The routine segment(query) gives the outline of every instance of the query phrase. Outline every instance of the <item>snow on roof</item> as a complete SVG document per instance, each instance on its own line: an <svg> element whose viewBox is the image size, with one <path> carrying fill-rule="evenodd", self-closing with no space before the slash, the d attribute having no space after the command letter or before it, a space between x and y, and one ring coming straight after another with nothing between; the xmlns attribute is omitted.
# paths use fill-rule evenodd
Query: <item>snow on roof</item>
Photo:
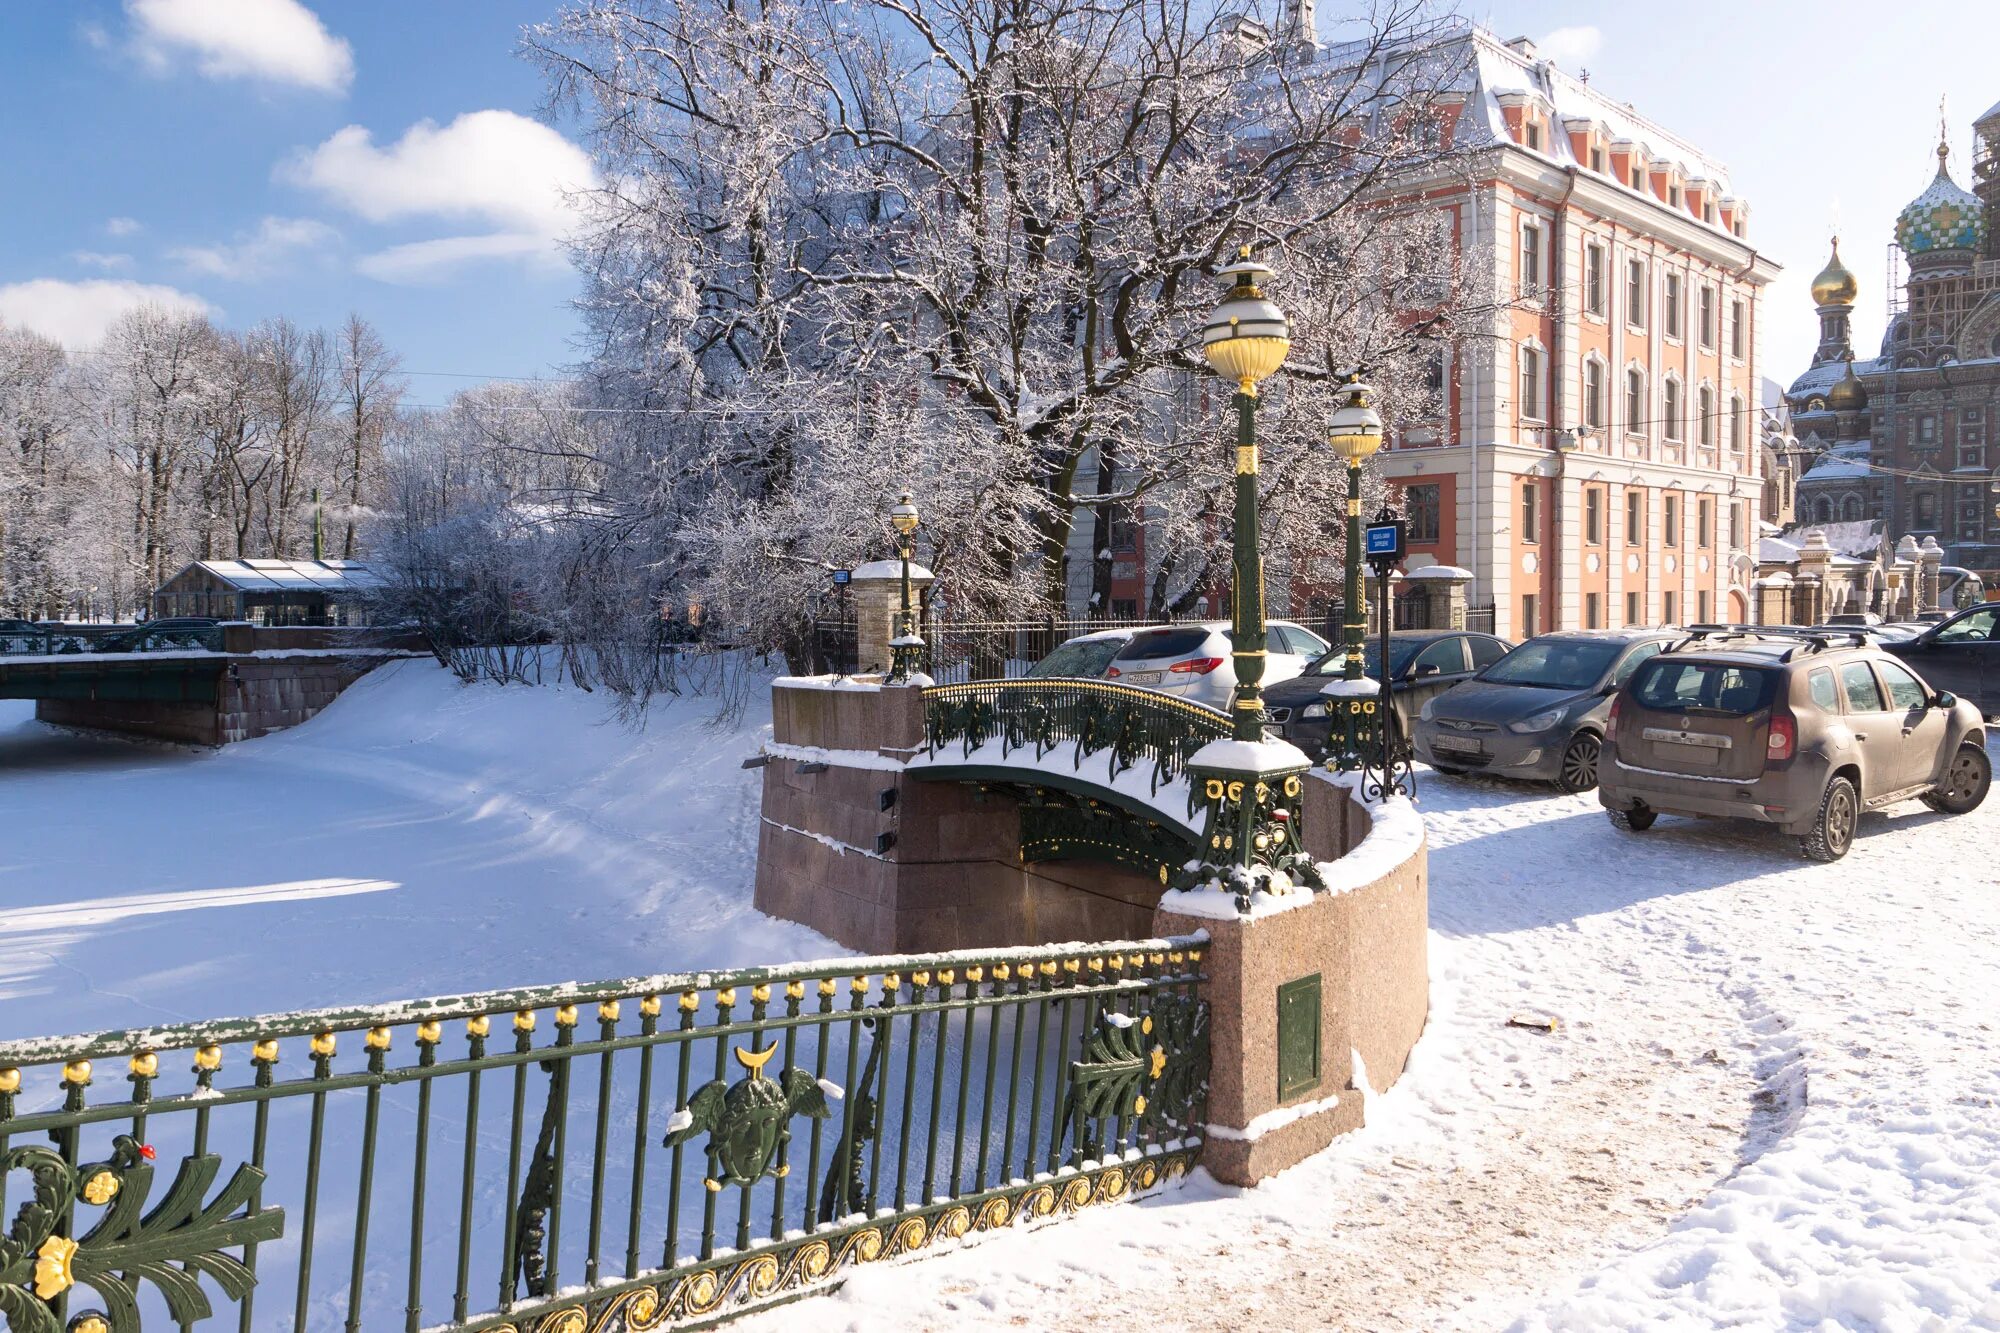
<svg viewBox="0 0 2000 1333"><path fill-rule="evenodd" d="M858 580L892 579L901 580L902 566L900 559L871 561L855 566L851 572L851 579ZM933 579L934 575L930 569L913 560L908 567L911 579Z"/></svg>
<svg viewBox="0 0 2000 1333"><path fill-rule="evenodd" d="M1799 545L1776 537L1765 536L1759 539L1757 560L1761 564L1788 564L1796 562L1799 557Z"/></svg>
<svg viewBox="0 0 2000 1333"><path fill-rule="evenodd" d="M1830 481L1863 479L1873 475L1872 466L1864 459L1858 459L1850 455L1829 453L1816 463L1803 475L1802 480L1811 481Z"/></svg>
<svg viewBox="0 0 2000 1333"><path fill-rule="evenodd" d="M1467 96L1467 108L1453 134L1458 143L1511 142L1499 98L1522 94L1540 100L1557 121L1588 121L1598 126L1609 141L1631 143L1644 161L1675 165L1686 180L1704 182L1720 200L1732 197L1726 165L1637 111L1633 106L1606 97L1598 88L1562 71L1550 61L1512 47L1491 30L1462 19L1449 19L1425 28L1408 40L1428 46L1440 63L1463 66L1444 91ZM1321 57L1334 69L1350 69L1364 61L1383 59L1383 52L1369 39L1324 46ZM1588 169L1588 162L1577 157L1566 132L1546 135L1540 154L1555 161ZM1684 207L1673 211L1703 222ZM1719 222L1703 224L1724 231Z"/></svg>
<svg viewBox="0 0 2000 1333"><path fill-rule="evenodd" d="M1823 534L1829 547L1839 555L1871 559L1882 545L1882 521L1878 519L1800 523L1784 530L1783 541L1795 547L1804 546L1806 533L1816 529Z"/></svg>
<svg viewBox="0 0 2000 1333"><path fill-rule="evenodd" d="M189 569L200 568L237 591L248 592L301 591L348 594L378 590L386 581L364 562L347 560L233 559L195 561L173 577L178 578Z"/></svg>
<svg viewBox="0 0 2000 1333"><path fill-rule="evenodd" d="M1823 394L1844 377L1847 362L1835 360L1811 367L1799 375L1785 392L1787 397L1794 398L1809 396L1816 393ZM1879 367L1879 359L1857 360L1853 363L1856 376L1861 377L1874 373Z"/></svg>

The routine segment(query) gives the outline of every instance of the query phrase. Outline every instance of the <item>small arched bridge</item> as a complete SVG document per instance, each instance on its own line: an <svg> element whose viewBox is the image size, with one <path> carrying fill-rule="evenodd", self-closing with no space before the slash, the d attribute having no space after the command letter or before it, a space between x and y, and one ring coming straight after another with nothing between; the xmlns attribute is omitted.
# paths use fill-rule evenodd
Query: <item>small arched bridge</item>
<svg viewBox="0 0 2000 1333"><path fill-rule="evenodd" d="M1158 876L1161 882L1200 845L1202 806L1185 771L1188 762L1205 744L1230 736L1230 718L1222 711L1155 691L1098 680L1053 678L980 681L924 688L924 748L905 767L911 778L968 783L1011 795L1021 803L1021 861L1104 860Z"/></svg>

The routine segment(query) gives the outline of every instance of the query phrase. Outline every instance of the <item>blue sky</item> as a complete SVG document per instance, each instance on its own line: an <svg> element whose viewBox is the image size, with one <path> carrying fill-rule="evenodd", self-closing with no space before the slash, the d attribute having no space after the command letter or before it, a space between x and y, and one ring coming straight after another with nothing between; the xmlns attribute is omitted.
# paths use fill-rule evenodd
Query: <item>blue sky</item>
<svg viewBox="0 0 2000 1333"><path fill-rule="evenodd" d="M436 402L470 376L545 374L576 358L575 280L558 251L561 185L590 177L571 126L539 122L540 73L514 53L519 26L551 15L557 0L16 0L0 19L0 316L84 346L116 308L144 296L202 305L235 328L278 314L330 326L354 310L376 323L413 373L413 398ZM1531 35L1566 69L1590 68L1595 84L1728 163L1733 189L1752 204L1751 239L1788 268L1766 307L1764 373L1789 381L1817 341L1806 285L1822 263L1836 211L1863 292L1855 324L1864 355L1880 336L1884 250L1896 212L1930 180L1939 95L1949 98L1955 177L1969 180L1969 121L1999 99L2000 13L1989 0L1906 0L1893 8L1851 0L1682 0L1654 7L1527 0L1470 11L1502 36ZM1322 0L1322 32L1346 5Z"/></svg>

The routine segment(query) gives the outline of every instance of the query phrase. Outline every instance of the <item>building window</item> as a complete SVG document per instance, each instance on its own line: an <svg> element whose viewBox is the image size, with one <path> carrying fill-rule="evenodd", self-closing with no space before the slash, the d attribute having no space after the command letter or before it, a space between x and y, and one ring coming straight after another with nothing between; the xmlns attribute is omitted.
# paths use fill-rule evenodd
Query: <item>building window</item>
<svg viewBox="0 0 2000 1333"><path fill-rule="evenodd" d="M1521 228L1520 286L1523 295L1533 299L1539 299L1541 295L1541 229L1537 224L1526 224Z"/></svg>
<svg viewBox="0 0 2000 1333"><path fill-rule="evenodd" d="M1405 486L1404 495L1406 506L1407 538L1410 543L1436 543L1439 538L1441 486L1436 483Z"/></svg>
<svg viewBox="0 0 2000 1333"><path fill-rule="evenodd" d="M1746 343L1746 310L1744 302L1740 299L1732 301L1731 309L1731 357L1740 360L1744 358Z"/></svg>
<svg viewBox="0 0 2000 1333"><path fill-rule="evenodd" d="M1635 164L1630 171L1630 182L1632 189L1641 190L1645 189L1643 169Z"/></svg>
<svg viewBox="0 0 2000 1333"><path fill-rule="evenodd" d="M1584 424L1593 430L1601 430L1604 425L1604 367L1602 362L1591 360L1584 365Z"/></svg>
<svg viewBox="0 0 2000 1333"><path fill-rule="evenodd" d="M1698 438L1700 445L1705 448L1712 448L1715 442L1715 419L1713 390L1705 385L1699 388L1697 396Z"/></svg>
<svg viewBox="0 0 2000 1333"><path fill-rule="evenodd" d="M1520 631L1522 638L1530 637L1540 632L1539 620L1538 597L1534 594L1524 594L1521 599L1521 616L1522 622Z"/></svg>
<svg viewBox="0 0 2000 1333"><path fill-rule="evenodd" d="M1850 495L1842 500L1840 507L1840 518L1845 521L1860 521L1863 516L1863 505L1860 496Z"/></svg>
<svg viewBox="0 0 2000 1333"><path fill-rule="evenodd" d="M1541 354L1538 349L1524 346L1520 352L1521 385L1520 390L1520 414L1523 418L1538 419L1542 418L1541 379Z"/></svg>
<svg viewBox="0 0 2000 1333"><path fill-rule="evenodd" d="M1663 542L1666 547L1678 547L1680 543L1679 498L1674 495L1666 495L1663 502Z"/></svg>
<svg viewBox="0 0 2000 1333"><path fill-rule="evenodd" d="M1665 590L1663 594L1663 621L1669 625L1678 623L1678 612L1677 593L1673 590Z"/></svg>
<svg viewBox="0 0 2000 1333"><path fill-rule="evenodd" d="M1523 483L1521 492L1522 512L1522 541L1531 544L1539 544L1539 492L1534 482Z"/></svg>
<svg viewBox="0 0 2000 1333"><path fill-rule="evenodd" d="M1646 270L1642 260L1628 260L1627 270L1627 323L1634 327L1644 327L1646 316Z"/></svg>
<svg viewBox="0 0 2000 1333"><path fill-rule="evenodd" d="M1921 447L1934 447L1937 440L1937 419L1935 414L1921 414L1914 419L1912 437L1913 443Z"/></svg>
<svg viewBox="0 0 2000 1333"><path fill-rule="evenodd" d="M1626 503L1626 545L1637 547L1643 544L1645 501L1644 492L1634 489L1627 492Z"/></svg>
<svg viewBox="0 0 2000 1333"><path fill-rule="evenodd" d="M1712 287L1704 285L1699 289L1698 306L1698 328L1700 345L1706 348L1713 348L1715 344L1715 292Z"/></svg>
<svg viewBox="0 0 2000 1333"><path fill-rule="evenodd" d="M1601 595L1596 592L1587 592L1584 599L1585 628L1590 629L1602 628L1601 615Z"/></svg>
<svg viewBox="0 0 2000 1333"><path fill-rule="evenodd" d="M1530 150L1540 152L1542 147L1542 136L1540 124L1531 120L1525 123L1525 133L1527 146Z"/></svg>
<svg viewBox="0 0 2000 1333"><path fill-rule="evenodd" d="M1602 316L1605 311L1604 301L1605 251L1601 245L1592 243L1585 246L1585 308L1588 313Z"/></svg>
<svg viewBox="0 0 2000 1333"><path fill-rule="evenodd" d="M1729 544L1732 549L1740 549L1744 548L1745 507L1740 501L1730 506L1729 535Z"/></svg>
<svg viewBox="0 0 2000 1333"><path fill-rule="evenodd" d="M1668 189L1668 201L1670 205L1677 208L1681 206L1682 200L1682 194L1681 187L1677 184L1669 184Z"/></svg>
<svg viewBox="0 0 2000 1333"><path fill-rule="evenodd" d="M1678 274L1667 274L1664 283L1664 332L1668 338L1682 338L1681 289L1681 280Z"/></svg>
<svg viewBox="0 0 2000 1333"><path fill-rule="evenodd" d="M1678 441L1682 439L1682 415L1681 386L1677 380L1670 378L1665 381L1663 388L1663 435L1667 440Z"/></svg>
<svg viewBox="0 0 2000 1333"><path fill-rule="evenodd" d="M1712 623L1712 594L1706 589L1697 591L1697 623Z"/></svg>
<svg viewBox="0 0 2000 1333"><path fill-rule="evenodd" d="M1603 492L1598 487L1587 487L1584 491L1585 540L1587 544L1598 545L1603 543Z"/></svg>
<svg viewBox="0 0 2000 1333"><path fill-rule="evenodd" d="M1937 496L1931 492L1919 492L1914 496L1913 513L1913 527L1922 530L1934 530L1937 523Z"/></svg>
<svg viewBox="0 0 2000 1333"><path fill-rule="evenodd" d="M1643 432L1645 411L1644 407L1645 391L1643 373L1637 369L1629 369L1626 376L1625 411L1624 427L1628 433L1639 433Z"/></svg>
<svg viewBox="0 0 2000 1333"><path fill-rule="evenodd" d="M1643 614L1641 594L1633 591L1628 591L1625 595L1625 621L1628 626L1635 626L1641 624Z"/></svg>
<svg viewBox="0 0 2000 1333"><path fill-rule="evenodd" d="M1601 175L1605 172L1605 155L1602 146L1593 145L1589 151L1589 162L1590 170Z"/></svg>
<svg viewBox="0 0 2000 1333"><path fill-rule="evenodd" d="M1698 548L1707 549L1712 546L1713 532L1713 501L1707 497L1700 497L1697 504L1696 536Z"/></svg>
<svg viewBox="0 0 2000 1333"><path fill-rule="evenodd" d="M1739 395L1732 395L1729 412L1729 442L1732 453L1741 454L1746 446L1746 425L1743 400Z"/></svg>

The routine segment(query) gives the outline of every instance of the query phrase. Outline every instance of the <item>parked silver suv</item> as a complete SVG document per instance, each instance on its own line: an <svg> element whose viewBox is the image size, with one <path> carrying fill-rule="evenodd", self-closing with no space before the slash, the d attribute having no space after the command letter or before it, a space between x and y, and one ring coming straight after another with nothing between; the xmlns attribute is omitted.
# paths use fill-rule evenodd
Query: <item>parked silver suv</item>
<svg viewBox="0 0 2000 1333"><path fill-rule="evenodd" d="M1769 822L1800 838L1805 856L1829 862L1847 854L1861 813L1915 798L1951 815L1969 812L1983 801L1992 777L1981 714L1972 704L1932 688L1863 632L1789 634L1733 629L1698 630L1680 645L1644 664L1615 696L1603 739L1599 795L1614 825L1635 832L1649 828L1660 813Z"/></svg>

